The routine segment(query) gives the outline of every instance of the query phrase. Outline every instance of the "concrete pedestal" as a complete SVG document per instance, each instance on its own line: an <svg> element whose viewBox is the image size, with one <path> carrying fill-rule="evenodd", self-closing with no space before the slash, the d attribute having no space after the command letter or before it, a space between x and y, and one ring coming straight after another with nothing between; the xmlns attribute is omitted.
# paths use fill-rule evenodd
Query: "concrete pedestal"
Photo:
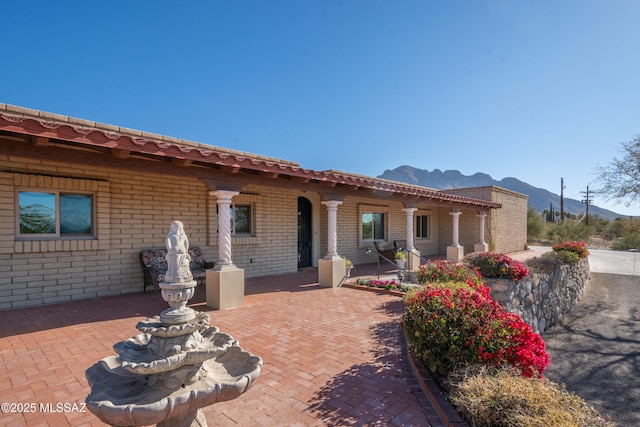
<svg viewBox="0 0 640 427"><path fill-rule="evenodd" d="M222 266L217 266L212 270L206 270L206 300L207 306L216 309L228 309L243 306L244 304L245 285L244 278L244 269L237 268L235 265L224 265Z"/></svg>
<svg viewBox="0 0 640 427"><path fill-rule="evenodd" d="M464 256L464 247L462 246L448 246L447 249L447 260L454 262L460 262Z"/></svg>
<svg viewBox="0 0 640 427"><path fill-rule="evenodd" d="M420 252L415 249L411 252L407 252L407 269L411 271L413 271L417 270L420 265L421 260L420 257Z"/></svg>
<svg viewBox="0 0 640 427"><path fill-rule="evenodd" d="M326 259L326 258L318 260L318 275L319 285L323 287L336 287L340 286L343 279L345 279L346 271L346 261L341 257L335 257L331 259Z"/></svg>
<svg viewBox="0 0 640 427"><path fill-rule="evenodd" d="M484 244L478 243L480 244L474 244L474 252L478 252L482 253L490 251L489 250L489 245L485 243Z"/></svg>
<svg viewBox="0 0 640 427"><path fill-rule="evenodd" d="M412 283L417 283L417 278L416 273L420 265L421 261L420 256L420 252L415 249L411 252L407 252L407 261L406 265L409 276L408 280Z"/></svg>

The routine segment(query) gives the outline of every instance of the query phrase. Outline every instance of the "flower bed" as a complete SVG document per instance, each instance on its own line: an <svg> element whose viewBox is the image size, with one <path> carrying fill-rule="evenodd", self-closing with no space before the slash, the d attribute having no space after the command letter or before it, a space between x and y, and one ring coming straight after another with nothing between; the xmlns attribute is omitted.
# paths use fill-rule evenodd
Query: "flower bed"
<svg viewBox="0 0 640 427"><path fill-rule="evenodd" d="M402 295L409 291L413 286L400 284L395 280L378 280L374 279L358 278L353 285L344 285L350 287L371 288L371 289L388 291L395 294Z"/></svg>

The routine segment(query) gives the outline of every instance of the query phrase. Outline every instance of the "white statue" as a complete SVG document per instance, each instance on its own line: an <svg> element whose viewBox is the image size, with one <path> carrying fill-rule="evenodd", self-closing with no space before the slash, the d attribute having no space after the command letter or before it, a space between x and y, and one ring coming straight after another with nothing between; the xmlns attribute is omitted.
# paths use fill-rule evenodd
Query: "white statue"
<svg viewBox="0 0 640 427"><path fill-rule="evenodd" d="M164 282L169 283L174 283L191 282L193 278L190 268L189 242L187 236L184 231L184 227L182 222L177 220L172 222L169 233L166 238L167 253L166 258L168 270L165 276Z"/></svg>

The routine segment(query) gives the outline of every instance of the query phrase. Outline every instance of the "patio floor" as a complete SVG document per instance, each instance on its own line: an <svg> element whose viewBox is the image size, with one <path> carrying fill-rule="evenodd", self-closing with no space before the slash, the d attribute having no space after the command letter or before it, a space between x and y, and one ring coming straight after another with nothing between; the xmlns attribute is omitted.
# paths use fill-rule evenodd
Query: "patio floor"
<svg viewBox="0 0 640 427"><path fill-rule="evenodd" d="M252 388L239 398L203 408L209 425L224 426L272 425L277 426L372 425L439 426L445 424L419 387L401 347L400 319L404 304L399 297L346 288L320 288L317 283L317 271L311 270L291 274L247 279L245 306L220 312L206 307L204 285L199 287L190 305L198 310L210 312L212 324L235 337L243 348L261 357L264 362L262 373ZM86 369L102 358L113 354L112 345L138 334L135 325L139 320L159 314L168 305L153 292L148 292L0 312L0 403L19 404L35 404L35 412L11 413L4 410L0 417L0 426L96 426L103 425L90 411L61 413L43 412L40 404L81 404L90 391L84 374ZM361 275L377 275L377 265L356 266L354 273Z"/></svg>

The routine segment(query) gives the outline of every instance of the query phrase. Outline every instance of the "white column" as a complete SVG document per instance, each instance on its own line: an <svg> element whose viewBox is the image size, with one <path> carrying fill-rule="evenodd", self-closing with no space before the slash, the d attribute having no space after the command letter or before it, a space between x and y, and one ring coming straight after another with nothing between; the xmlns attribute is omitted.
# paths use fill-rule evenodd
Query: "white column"
<svg viewBox="0 0 640 427"><path fill-rule="evenodd" d="M406 213L406 248L408 252L413 252L414 248L414 239L413 241L414 233L414 213L418 208L405 208L401 209Z"/></svg>
<svg viewBox="0 0 640 427"><path fill-rule="evenodd" d="M322 201L321 203L327 207L328 215L328 249L327 254L324 259L330 260L339 257L337 251L337 210L338 206L342 204L342 201L330 200L328 201Z"/></svg>
<svg viewBox="0 0 640 427"><path fill-rule="evenodd" d="M229 265L233 265L231 246L231 226L230 209L233 197L239 194L240 192L224 190L216 190L216 191L209 192L217 198L218 213L218 242L219 250L218 263L222 266Z"/></svg>
<svg viewBox="0 0 640 427"><path fill-rule="evenodd" d="M485 228L485 220L487 213L484 211L479 211L478 216L480 225L479 238L479 244L485 244L485 234L484 236Z"/></svg>
<svg viewBox="0 0 640 427"><path fill-rule="evenodd" d="M460 246L459 241L459 217L461 213L459 209L455 209L449 214L453 216L453 221L452 228L453 226L452 238L452 242L451 246L454 247L458 247Z"/></svg>
<svg viewBox="0 0 640 427"><path fill-rule="evenodd" d="M480 228L479 235L479 243L474 244L474 252L478 252L482 253L484 252L488 252L489 246L485 241L485 218L487 215L487 211L479 211L477 216L479 219L479 224Z"/></svg>

